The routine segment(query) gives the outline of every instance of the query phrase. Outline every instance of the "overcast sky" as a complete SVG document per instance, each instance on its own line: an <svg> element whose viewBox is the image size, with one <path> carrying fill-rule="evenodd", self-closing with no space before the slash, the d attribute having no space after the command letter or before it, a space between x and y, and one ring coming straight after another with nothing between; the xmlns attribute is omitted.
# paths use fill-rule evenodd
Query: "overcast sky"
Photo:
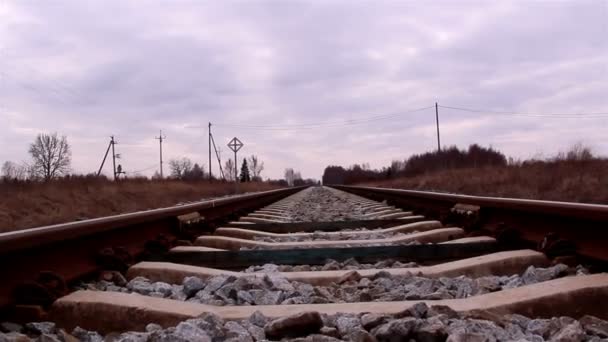
<svg viewBox="0 0 608 342"><path fill-rule="evenodd" d="M502 111L532 113L608 113L608 0L600 1L423 1L101 1L18 1L0 0L0 161L28 161L28 145L40 131L66 135L73 148L73 171L90 173L98 168L111 135L115 135L124 170L150 175L157 169L159 129L166 135L164 159L184 157L207 164L207 122L215 123L214 136L224 159L230 156L226 143L236 135L246 144L238 156L257 154L267 165L262 176L279 178L286 167L293 167L305 177L320 178L324 166L369 162L372 167L381 167L397 159L436 148L434 107L416 112L410 110L439 105L480 109L482 113L440 108L441 144L465 147L472 142L496 147L510 156L521 158L553 154L579 141L591 146L596 153L608 156L608 116L579 118L505 115L482 111ZM260 125L270 129L219 125Z"/></svg>

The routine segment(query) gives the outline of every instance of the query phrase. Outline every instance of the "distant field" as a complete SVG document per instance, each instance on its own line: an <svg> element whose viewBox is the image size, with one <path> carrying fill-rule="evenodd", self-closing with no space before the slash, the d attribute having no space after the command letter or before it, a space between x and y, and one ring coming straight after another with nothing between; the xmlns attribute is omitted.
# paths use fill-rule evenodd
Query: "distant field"
<svg viewBox="0 0 608 342"><path fill-rule="evenodd" d="M473 195L509 197L589 203L608 204L608 159L593 159L578 161L532 162L519 165L445 170L430 172L420 175L393 179L364 182L357 184L383 187L447 192Z"/></svg>
<svg viewBox="0 0 608 342"><path fill-rule="evenodd" d="M209 183L205 181L190 182L174 180L153 181L147 180L128 180L116 182L100 179L72 179L70 180L59 180L48 183L0 183L0 232L60 223L156 208L171 206L180 202L193 201L232 194L234 190L234 184L218 183ZM264 183L252 183L239 184L240 192L249 192L275 189L279 186Z"/></svg>

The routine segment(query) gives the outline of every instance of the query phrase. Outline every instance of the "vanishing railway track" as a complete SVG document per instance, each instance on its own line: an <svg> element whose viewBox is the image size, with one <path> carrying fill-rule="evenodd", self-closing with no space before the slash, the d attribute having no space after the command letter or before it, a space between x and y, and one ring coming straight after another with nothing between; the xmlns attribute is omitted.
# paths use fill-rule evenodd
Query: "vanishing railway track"
<svg viewBox="0 0 608 342"><path fill-rule="evenodd" d="M388 189L337 186L333 189L321 188L275 190L169 208L22 231L0 235L0 250L5 277L0 285L3 320L32 321L51 321L57 324L27 324L22 332L65 340L72 338L60 328L83 340L97 341L103 337L119 340L228 340L297 339L309 341L398 341L403 340L446 341L521 340L600 340L608 335L608 307L599 304L608 301L608 275L603 273L608 257L605 241L608 206L479 197Z"/></svg>

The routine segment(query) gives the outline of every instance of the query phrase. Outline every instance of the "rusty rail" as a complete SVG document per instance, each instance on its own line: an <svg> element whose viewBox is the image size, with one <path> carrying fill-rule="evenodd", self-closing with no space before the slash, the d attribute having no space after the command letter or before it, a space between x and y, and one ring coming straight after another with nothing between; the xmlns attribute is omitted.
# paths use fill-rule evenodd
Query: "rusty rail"
<svg viewBox="0 0 608 342"><path fill-rule="evenodd" d="M606 245L608 238L608 205L588 204L507 198L487 197L431 192L371 187L332 185L332 187L376 200L385 200L389 203L426 216L440 219L446 224L454 220L452 208L457 204L463 204L480 207L475 214L475 222L471 225L470 230L479 229L488 231L499 237L520 239L531 244L547 248L568 249L572 247L579 256L604 262L608 262L608 249Z"/></svg>
<svg viewBox="0 0 608 342"><path fill-rule="evenodd" d="M0 308L4 312L14 304L43 304L61 295L67 290L66 284L103 269L121 268L121 263L128 263L146 251L162 249L177 239L187 239L188 235L198 230L210 229L214 221L233 217L276 201L305 188L297 187L260 192L209 200L189 204L67 223L10 232L0 234L0 267L3 275L0 284ZM185 231L181 229L177 216L197 211L203 217L202 224L190 231Z"/></svg>

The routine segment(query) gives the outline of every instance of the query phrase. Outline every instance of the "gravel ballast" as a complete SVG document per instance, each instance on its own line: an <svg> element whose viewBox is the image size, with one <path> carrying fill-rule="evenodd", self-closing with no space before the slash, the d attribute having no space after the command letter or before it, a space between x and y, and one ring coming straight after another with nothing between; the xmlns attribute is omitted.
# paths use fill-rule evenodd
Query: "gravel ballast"
<svg viewBox="0 0 608 342"><path fill-rule="evenodd" d="M285 272L321 271L342 270L355 270L372 269L395 268L407 268L420 267L416 262L401 262L388 259L373 264L365 263L358 263L355 259L351 258L341 262L333 260L328 260L322 265L280 265L270 264L251 266L242 272L251 273L262 273Z"/></svg>
<svg viewBox="0 0 608 342"><path fill-rule="evenodd" d="M375 218L364 215L373 213L374 211L370 209L364 209L362 204L358 203L363 200L363 198L346 192L326 187L310 187L276 203L288 206L283 210L289 222L315 222L338 221L347 221L369 219Z"/></svg>
<svg viewBox="0 0 608 342"><path fill-rule="evenodd" d="M395 341L447 341L451 342L502 341L594 341L604 341L608 336L608 322L593 316L583 316L578 320L568 317L555 317L548 319L533 319L517 314L500 316L485 312L464 315L459 314L444 306L428 306L422 302L397 315L387 315L364 313L358 315L350 314L325 315L312 311L275 319L271 319L258 312L241 321L225 321L214 314L206 313L196 318L186 320L173 327L165 328L153 323L148 324L143 332L118 332L104 336L94 331L88 331L78 327L69 333L57 328L53 322L29 323L25 327L17 326L14 331L0 334L0 341L72 341L76 338L84 342L121 341L200 341L204 342L219 341L247 342L260 341L288 341L311 342L356 341L382 342Z"/></svg>
<svg viewBox="0 0 608 342"><path fill-rule="evenodd" d="M365 243L364 247L371 247L394 246L407 246L418 245L422 244L418 241L408 241L404 242L381 242ZM299 246L288 246L275 249L301 249L324 248L329 248L323 245L307 244L303 244ZM256 246L252 247L240 247L239 250L265 250L268 248L264 246ZM345 244L338 247L334 247L337 248L363 247L360 244Z"/></svg>
<svg viewBox="0 0 608 342"><path fill-rule="evenodd" d="M391 233L375 232L372 230L366 230L366 234L349 234L347 231L339 234L329 234L322 232L315 232L307 236L292 236L288 235L280 237L271 237L255 236L253 240L273 243L292 242L321 241L333 241L356 240L368 240L404 237L410 234L417 233L417 231L413 231L409 233Z"/></svg>
<svg viewBox="0 0 608 342"><path fill-rule="evenodd" d="M380 301L433 300L463 298L541 282L573 274L587 274L586 269L573 270L562 264L546 268L537 268L530 266L522 275L502 276L490 276L475 278L461 276L454 278L431 278L410 274L402 276L394 276L384 270L369 278L363 278L355 271L350 271L336 282L326 286L314 286L306 283L291 281L280 275L271 273L258 277L215 276L205 280L195 277L186 277L181 285L153 282L143 277L137 277L128 282L125 287L104 281L87 285L87 289L138 293L144 295L219 306L244 305L273 305L343 303Z"/></svg>

